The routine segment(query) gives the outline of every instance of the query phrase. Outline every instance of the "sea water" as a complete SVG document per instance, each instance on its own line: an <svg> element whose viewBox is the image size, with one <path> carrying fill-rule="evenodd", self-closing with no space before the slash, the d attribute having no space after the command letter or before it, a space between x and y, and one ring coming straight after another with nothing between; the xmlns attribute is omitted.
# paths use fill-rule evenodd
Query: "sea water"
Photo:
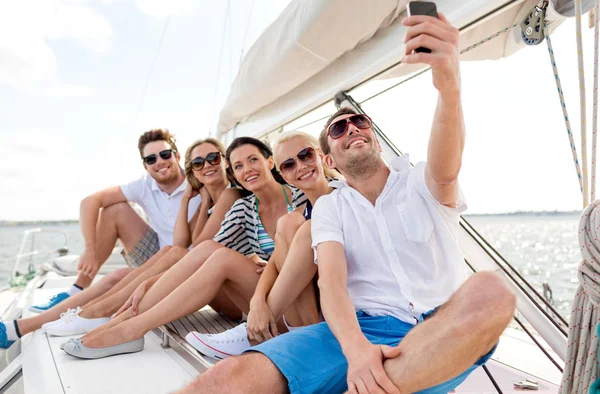
<svg viewBox="0 0 600 394"><path fill-rule="evenodd" d="M578 284L577 275L577 267L581 257L578 243L577 232L579 215L540 215L524 214L522 215L505 215L465 216L468 221L513 265L542 293L544 282L549 285L553 293L554 305L562 315L568 318L573 297ZM83 241L77 223L66 224L48 224L0 226L0 287L8 283L14 264L14 257L19 251L24 230L36 227L62 229L68 236L68 245L70 253L81 254L83 247ZM40 249L56 249L63 244L62 234L37 234L35 241ZM29 259L25 257L22 270L26 270ZM28 242L24 251L29 251L32 242Z"/></svg>

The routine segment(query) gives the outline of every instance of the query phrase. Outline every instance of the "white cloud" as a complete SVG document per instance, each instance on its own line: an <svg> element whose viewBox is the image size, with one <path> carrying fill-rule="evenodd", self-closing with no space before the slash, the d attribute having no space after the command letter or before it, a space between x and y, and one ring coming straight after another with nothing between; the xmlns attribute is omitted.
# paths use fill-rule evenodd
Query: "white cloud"
<svg viewBox="0 0 600 394"><path fill-rule="evenodd" d="M83 88L68 86L57 88L57 59L48 42L54 40L73 40L83 47L96 53L103 54L109 51L112 38L112 30L108 20L88 5L64 0L20 0L20 1L0 3L0 84L9 85L21 91L42 93L47 90L61 90L63 95L70 93L80 96ZM42 86L49 81L51 86Z"/></svg>
<svg viewBox="0 0 600 394"><path fill-rule="evenodd" d="M67 97L88 97L94 94L93 90L85 86L76 85L65 83L58 82L54 82L49 84L42 89L41 94L46 97L52 97L56 98Z"/></svg>

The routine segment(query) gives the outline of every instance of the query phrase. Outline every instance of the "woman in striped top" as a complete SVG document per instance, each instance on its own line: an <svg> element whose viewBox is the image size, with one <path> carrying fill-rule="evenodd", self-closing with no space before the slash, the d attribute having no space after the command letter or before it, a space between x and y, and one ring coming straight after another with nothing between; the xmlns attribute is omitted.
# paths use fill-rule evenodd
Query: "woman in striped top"
<svg viewBox="0 0 600 394"><path fill-rule="evenodd" d="M68 354L79 356L91 349L110 348L127 342L136 341L140 346L138 350L142 350L144 334L150 330L191 313L209 304L219 311L221 303L214 300L233 299L242 311L248 312L247 302L239 302L251 298L261 273L273 250L270 243L259 240L259 223L272 241L274 237L278 219L296 209L302 208L307 198L297 188L287 185L275 168L275 163L270 148L260 141L252 138L243 137L234 140L227 150L227 160L239 185L255 194L238 200L227 214L214 241L203 242L157 280L143 297L139 305L140 314L135 317L131 308L118 316L101 328L83 337L80 344ZM140 294L146 292L142 287ZM68 353L70 347L64 347ZM113 354L118 353L118 347Z"/></svg>
<svg viewBox="0 0 600 394"><path fill-rule="evenodd" d="M310 225L312 206L320 196L330 193L333 189L328 183L341 175L325 166L324 157L315 138L303 132L291 131L281 136L275 143L274 149L276 162L283 177L288 183L297 187L305 193L308 199L305 207L280 219L277 224L276 245L272 258L262 274L255 291L249 303L248 323L239 326L220 334L213 335L190 333L185 339L202 353L215 358L223 358L240 354L251 347L251 341L262 342L278 335L277 321L284 331L320 322L316 284L317 267L314 263Z"/></svg>

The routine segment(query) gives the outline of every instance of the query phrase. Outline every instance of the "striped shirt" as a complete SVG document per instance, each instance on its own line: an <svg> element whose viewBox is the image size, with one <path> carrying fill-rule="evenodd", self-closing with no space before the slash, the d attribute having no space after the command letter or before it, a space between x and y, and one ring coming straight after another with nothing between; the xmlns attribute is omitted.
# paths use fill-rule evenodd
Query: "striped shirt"
<svg viewBox="0 0 600 394"><path fill-rule="evenodd" d="M236 251L246 256L255 254L265 261L269 259L271 253L265 253L259 246L258 224L259 220L256 210L256 195L250 195L250 196L238 199L226 215L219 231L213 239L226 247ZM286 185L292 192L292 199L291 203L294 210L305 203L307 199L303 192L292 186Z"/></svg>

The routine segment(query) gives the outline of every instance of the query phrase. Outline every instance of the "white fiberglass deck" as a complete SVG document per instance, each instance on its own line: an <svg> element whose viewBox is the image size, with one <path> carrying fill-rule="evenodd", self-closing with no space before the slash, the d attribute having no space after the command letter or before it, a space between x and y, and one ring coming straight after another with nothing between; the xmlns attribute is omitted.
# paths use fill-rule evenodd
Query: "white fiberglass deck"
<svg viewBox="0 0 600 394"><path fill-rule="evenodd" d="M181 349L161 347L161 338L155 331L145 335L145 349L141 352L95 360L82 360L71 357L60 349L60 344L67 341L70 337L52 337L39 330L22 338L22 353L24 392L28 394L64 393L168 393L177 390L213 364L213 360L201 356L188 346L184 348L191 357L182 354ZM522 332L508 329L503 336L492 361L488 362L487 367L503 393L515 393L524 391L513 387L514 382L531 379L539 382L539 393L557 393L560 374ZM236 323L221 316L208 307L168 325L179 340L192 330L208 333L220 332L233 327ZM26 309L30 304L43 302L56 293L68 287L74 278L59 278L51 274L43 288L35 290L25 304L24 316L32 315ZM460 393L499 393L482 368L478 368L455 392Z"/></svg>
<svg viewBox="0 0 600 394"><path fill-rule="evenodd" d="M22 338L22 353L24 384L25 393L41 394L46 393L165 393L177 390L197 376L198 372L173 349L164 349L161 345L161 339L152 331L145 336L145 347L143 352L117 356L96 360L81 360L70 356L60 349L60 344L67 341L71 337L52 337L39 330ZM66 288L65 284L72 283L73 278L65 279L48 280L43 288L35 291L28 304L43 302L58 291ZM24 315L32 315L27 310Z"/></svg>

